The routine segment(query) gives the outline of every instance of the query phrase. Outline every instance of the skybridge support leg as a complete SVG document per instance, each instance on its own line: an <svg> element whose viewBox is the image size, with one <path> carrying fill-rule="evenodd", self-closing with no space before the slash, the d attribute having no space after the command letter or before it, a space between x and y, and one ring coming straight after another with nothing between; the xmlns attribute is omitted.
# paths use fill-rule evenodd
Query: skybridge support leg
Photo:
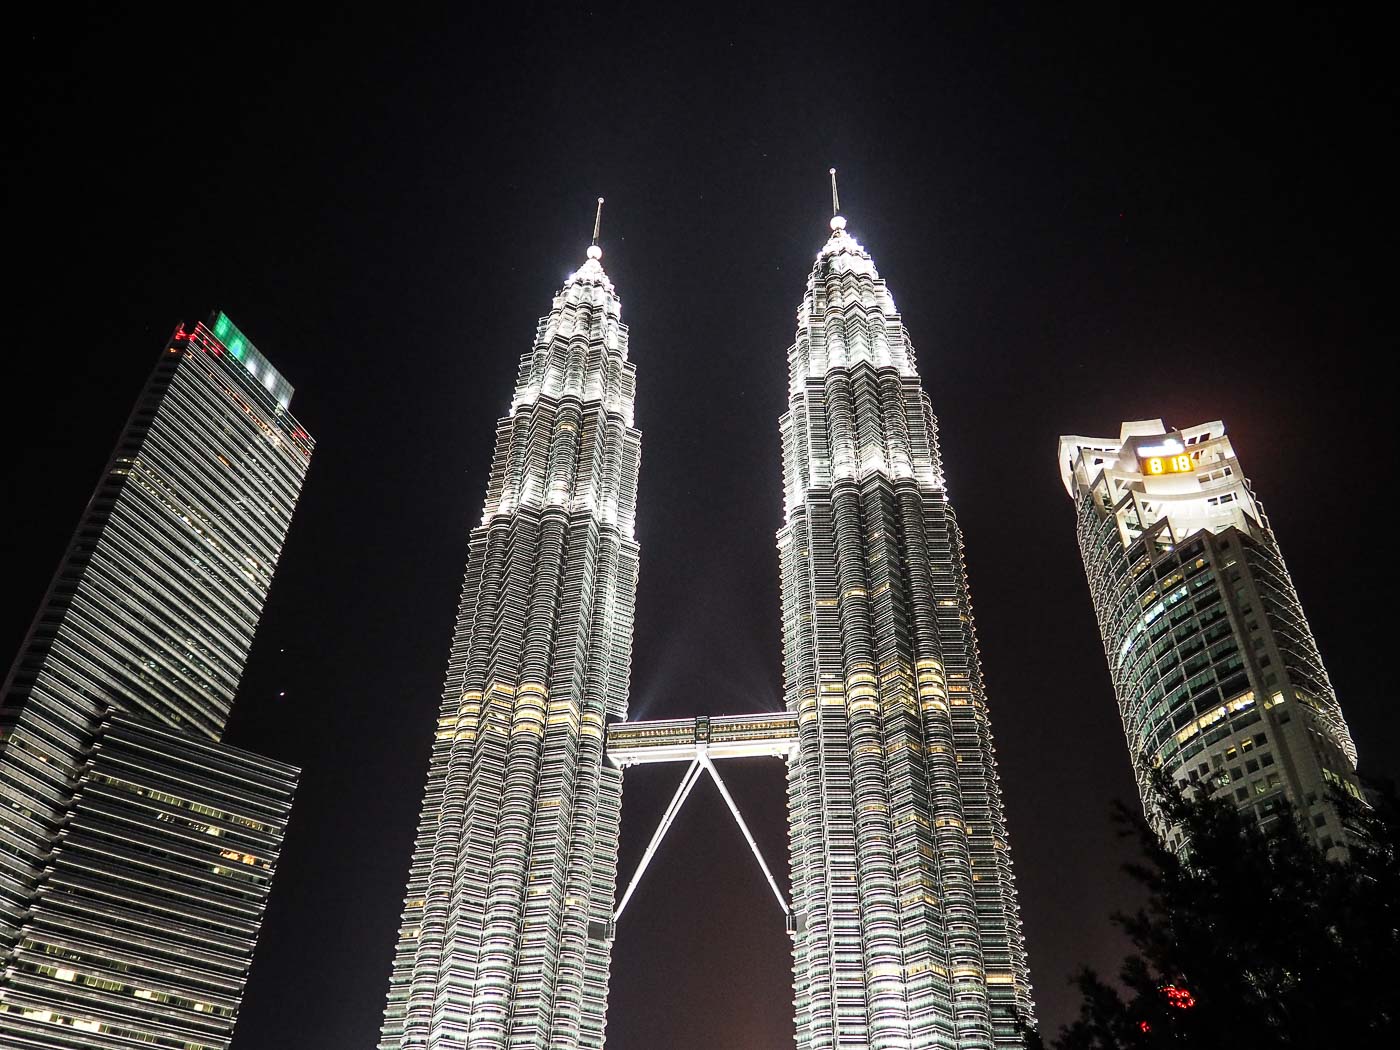
<svg viewBox="0 0 1400 1050"><path fill-rule="evenodd" d="M742 816L719 775L717 769L706 753L702 749L696 761L710 773L730 810L759 865L773 893L785 915L790 914L790 909L781 892Z"/></svg>
<svg viewBox="0 0 1400 1050"><path fill-rule="evenodd" d="M613 916L614 923L619 919L662 840L701 774L700 759L691 761L678 788L662 818Z"/></svg>

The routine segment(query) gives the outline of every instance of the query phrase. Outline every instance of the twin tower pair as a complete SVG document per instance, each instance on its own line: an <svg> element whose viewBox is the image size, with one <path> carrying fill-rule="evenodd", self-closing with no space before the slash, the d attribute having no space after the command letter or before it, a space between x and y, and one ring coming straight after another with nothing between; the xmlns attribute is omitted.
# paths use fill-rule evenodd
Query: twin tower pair
<svg viewBox="0 0 1400 1050"><path fill-rule="evenodd" d="M595 239L585 263L565 281L521 363L510 411L499 422L483 515L473 531L379 1044L385 1050L443 1045L603 1047L612 942L627 931L621 915L676 814L703 773L714 779L762 868L791 938L797 1046L1019 1048L1021 1026L1034 1021L1029 975L957 522L946 495L935 420L917 375L911 342L875 264L837 213L807 283L790 360L789 407L781 419L785 520L778 534L785 691L782 711L628 722L628 687L640 552L635 536L641 433L634 427L635 374L618 300ZM761 754L786 761L791 890L781 891L718 774L720 760ZM676 793L621 900L615 895L624 770L642 762L677 762L684 768Z"/></svg>

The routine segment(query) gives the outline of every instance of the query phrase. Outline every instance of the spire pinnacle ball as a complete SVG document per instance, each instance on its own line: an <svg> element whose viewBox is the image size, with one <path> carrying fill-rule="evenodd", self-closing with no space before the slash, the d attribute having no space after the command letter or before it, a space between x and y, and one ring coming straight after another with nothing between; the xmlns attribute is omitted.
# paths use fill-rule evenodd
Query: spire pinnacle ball
<svg viewBox="0 0 1400 1050"><path fill-rule="evenodd" d="M845 231L846 223L845 218L839 215L835 215L830 221L830 228L835 232Z"/></svg>
<svg viewBox="0 0 1400 1050"><path fill-rule="evenodd" d="M590 245L586 251L587 258L591 260L596 260L600 259L602 255L602 251L600 247L596 245Z"/></svg>

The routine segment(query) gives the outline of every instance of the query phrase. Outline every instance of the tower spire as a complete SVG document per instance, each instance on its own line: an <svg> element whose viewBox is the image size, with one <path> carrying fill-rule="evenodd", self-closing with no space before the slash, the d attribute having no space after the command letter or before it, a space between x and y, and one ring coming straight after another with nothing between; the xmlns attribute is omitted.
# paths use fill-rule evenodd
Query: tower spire
<svg viewBox="0 0 1400 1050"><path fill-rule="evenodd" d="M601 214L604 198L600 196L597 200L597 206L591 244L587 250L587 257L592 260L601 259L602 251L598 244L601 225Z"/></svg>
<svg viewBox="0 0 1400 1050"><path fill-rule="evenodd" d="M832 207L832 218L830 222L830 226L834 233L845 230L846 220L840 215L840 208L835 167L830 167L829 172L831 185Z"/></svg>

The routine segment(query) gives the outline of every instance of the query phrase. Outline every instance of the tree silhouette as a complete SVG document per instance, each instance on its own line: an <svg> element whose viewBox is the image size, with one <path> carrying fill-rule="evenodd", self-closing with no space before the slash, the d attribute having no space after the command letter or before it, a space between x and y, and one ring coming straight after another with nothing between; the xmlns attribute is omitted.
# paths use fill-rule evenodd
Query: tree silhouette
<svg viewBox="0 0 1400 1050"><path fill-rule="evenodd" d="M1135 913L1113 916L1135 946L1119 972L1120 990L1085 968L1073 979L1083 995L1080 1016L1052 1042L1056 1050L1141 1050L1163 1047L1232 1048L1355 1048L1397 1045L1396 981L1400 979L1400 864L1396 863L1400 837L1393 792L1379 799L1372 809L1340 797L1352 845L1346 861L1328 861L1287 808L1264 830L1245 818L1226 800L1183 796L1165 776L1157 778L1158 809L1165 821L1182 829L1186 842L1180 855L1165 847L1144 817L1119 803L1114 819L1140 842L1144 860L1127 866L1129 874L1148 889L1147 905Z"/></svg>

